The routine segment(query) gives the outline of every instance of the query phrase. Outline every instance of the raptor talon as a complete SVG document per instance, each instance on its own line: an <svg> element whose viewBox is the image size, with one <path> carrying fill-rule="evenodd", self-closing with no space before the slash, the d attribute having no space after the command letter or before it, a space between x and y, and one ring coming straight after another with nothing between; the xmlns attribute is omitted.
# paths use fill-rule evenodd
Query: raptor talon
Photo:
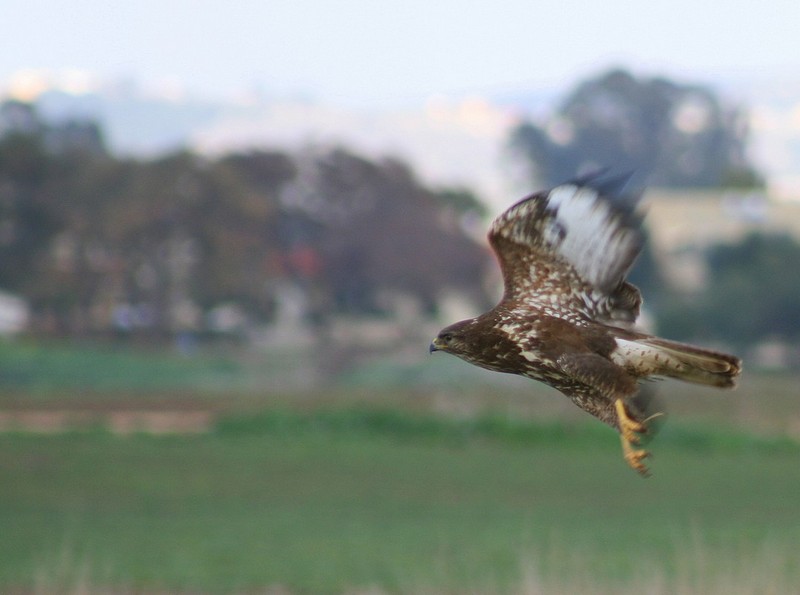
<svg viewBox="0 0 800 595"><path fill-rule="evenodd" d="M627 464L633 469L645 477L649 475L649 469L642 461L651 454L643 449L638 449L633 447L640 445L641 439L639 435L647 431L647 427L646 423L638 422L630 417L625 407L623 399L617 399L615 403L624 458Z"/></svg>
<svg viewBox="0 0 800 595"><path fill-rule="evenodd" d="M636 449L632 447L630 442L623 437L622 440L623 455L627 464L633 469L646 478L650 475L649 469L643 461L650 456L649 452L643 449Z"/></svg>
<svg viewBox="0 0 800 595"><path fill-rule="evenodd" d="M651 430L650 422L656 419L667 416L664 412L657 412L642 420L641 424L645 427L640 433L648 434Z"/></svg>

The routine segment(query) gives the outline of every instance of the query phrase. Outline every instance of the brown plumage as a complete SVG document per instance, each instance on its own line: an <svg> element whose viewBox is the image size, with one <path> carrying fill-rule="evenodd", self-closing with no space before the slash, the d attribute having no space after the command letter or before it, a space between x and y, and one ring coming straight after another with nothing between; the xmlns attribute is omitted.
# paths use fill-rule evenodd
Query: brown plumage
<svg viewBox="0 0 800 595"><path fill-rule="evenodd" d="M638 289L624 279L642 247L641 217L636 213L639 195L621 193L628 177L609 179L594 175L531 196L510 207L493 222L488 237L503 273L504 295L492 310L475 318L458 322L443 329L431 344L431 351L445 351L488 370L517 374L547 383L569 397L575 404L620 431L625 459L629 465L644 475L648 472L643 460L649 453L635 447L639 442L638 435L647 431L647 418L634 404L640 378L663 376L723 388L733 387L741 369L741 361L733 356L651 336L633 329L642 300Z"/></svg>

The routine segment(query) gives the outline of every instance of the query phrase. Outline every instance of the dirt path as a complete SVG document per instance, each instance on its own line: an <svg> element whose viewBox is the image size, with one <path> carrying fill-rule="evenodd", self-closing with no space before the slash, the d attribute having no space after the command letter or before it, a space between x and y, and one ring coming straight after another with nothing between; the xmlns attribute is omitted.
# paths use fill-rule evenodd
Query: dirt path
<svg viewBox="0 0 800 595"><path fill-rule="evenodd" d="M100 427L119 435L127 435L135 433L168 434L181 434L200 433L210 431L216 418L216 412L204 410L166 410L146 409L138 410L128 409L99 411L95 410L10 410L0 411L0 432L18 431L40 433L57 433L67 431Z"/></svg>

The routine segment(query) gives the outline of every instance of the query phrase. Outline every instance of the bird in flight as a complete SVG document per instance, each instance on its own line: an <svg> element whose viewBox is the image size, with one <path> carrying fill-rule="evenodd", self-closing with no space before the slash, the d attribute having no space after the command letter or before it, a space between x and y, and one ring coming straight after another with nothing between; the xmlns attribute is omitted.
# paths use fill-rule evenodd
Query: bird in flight
<svg viewBox="0 0 800 595"><path fill-rule="evenodd" d="M643 247L642 218L637 209L641 194L624 191L630 176L608 177L602 171L530 196L507 209L492 224L487 237L500 265L504 283L503 297L493 309L477 317L455 323L443 329L430 345L430 351L445 351L481 368L525 376L548 384L570 398L578 406L619 431L624 457L629 466L644 476L650 473L644 461L650 454L641 447L641 436L647 433L650 419L637 404L638 382L649 377L670 377L693 383L732 389L741 370L741 360L734 356L653 336L633 328L643 300L637 287L626 281L626 275Z"/></svg>

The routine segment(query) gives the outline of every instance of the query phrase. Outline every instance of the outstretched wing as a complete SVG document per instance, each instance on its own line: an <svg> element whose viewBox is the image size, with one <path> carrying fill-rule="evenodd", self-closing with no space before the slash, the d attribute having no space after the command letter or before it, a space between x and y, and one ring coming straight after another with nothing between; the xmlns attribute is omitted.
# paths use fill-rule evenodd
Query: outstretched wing
<svg viewBox="0 0 800 595"><path fill-rule="evenodd" d="M494 221L489 232L489 241L499 260L504 278L505 298L521 305L550 308L554 314L569 317L575 313L620 324L633 322L638 314L641 299L638 289L625 281L625 276L642 248L643 236L641 229L642 219L636 212L640 194L623 194L623 188L629 177L604 179L596 174L531 196L512 206Z"/></svg>

